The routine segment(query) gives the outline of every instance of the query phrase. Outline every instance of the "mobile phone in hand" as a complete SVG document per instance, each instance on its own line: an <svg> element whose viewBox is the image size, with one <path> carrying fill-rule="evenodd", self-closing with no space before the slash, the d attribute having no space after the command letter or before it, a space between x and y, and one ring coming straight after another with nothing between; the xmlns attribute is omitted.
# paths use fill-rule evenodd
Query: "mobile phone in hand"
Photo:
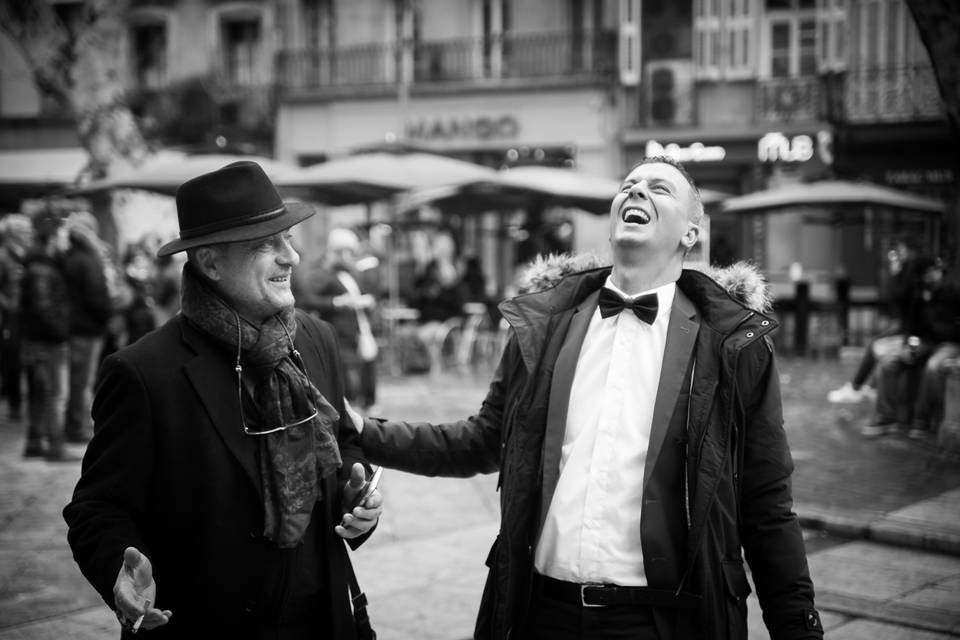
<svg viewBox="0 0 960 640"><path fill-rule="evenodd" d="M359 491L349 505L346 504L345 513L348 513L358 506L362 505L376 489L379 483L382 473L382 466L376 469L371 477L364 483Z"/></svg>

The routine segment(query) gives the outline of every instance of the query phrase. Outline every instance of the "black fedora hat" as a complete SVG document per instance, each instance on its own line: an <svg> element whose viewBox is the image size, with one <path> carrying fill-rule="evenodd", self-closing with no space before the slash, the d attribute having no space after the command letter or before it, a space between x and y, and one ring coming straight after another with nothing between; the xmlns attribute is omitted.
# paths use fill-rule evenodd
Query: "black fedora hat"
<svg viewBox="0 0 960 640"><path fill-rule="evenodd" d="M239 161L227 165L218 170L195 177L183 183L175 193L180 233L178 238L160 247L156 255L164 256L199 246L264 238L284 230L312 216L315 212L314 207L301 203L284 203L276 189L260 165L252 161Z"/></svg>

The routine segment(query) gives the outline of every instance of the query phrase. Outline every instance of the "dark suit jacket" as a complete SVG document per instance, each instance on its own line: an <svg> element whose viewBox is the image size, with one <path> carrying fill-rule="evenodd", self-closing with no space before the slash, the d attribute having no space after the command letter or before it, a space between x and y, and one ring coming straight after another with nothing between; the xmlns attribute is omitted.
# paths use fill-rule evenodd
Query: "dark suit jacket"
<svg viewBox="0 0 960 640"><path fill-rule="evenodd" d="M204 335L179 315L156 331L106 359L100 372L93 409L96 433L87 450L73 500L64 510L70 545L83 573L112 608L112 591L126 546L135 546L151 559L158 590L156 606L174 612L169 624L150 633L151 637L257 637L260 626L317 626L338 638L353 638L346 578L346 547L333 530L340 518L340 486L361 454L355 444L356 434L344 412L339 358L330 327L298 311L296 342L311 380L342 416L337 428L343 462L339 477L328 477L303 544L283 551L263 538L263 502L257 465L258 443L241 430L233 352ZM295 597L285 590L294 583L314 598Z"/></svg>

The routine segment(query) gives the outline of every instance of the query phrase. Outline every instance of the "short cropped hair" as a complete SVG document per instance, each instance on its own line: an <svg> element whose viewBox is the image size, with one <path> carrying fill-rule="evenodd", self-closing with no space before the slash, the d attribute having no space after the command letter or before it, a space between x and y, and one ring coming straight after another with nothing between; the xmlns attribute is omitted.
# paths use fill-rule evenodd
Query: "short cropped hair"
<svg viewBox="0 0 960 640"><path fill-rule="evenodd" d="M649 156L644 158L630 169L630 174L638 167L648 164L660 163L669 165L677 169L689 184L693 192L695 201L694 210L691 214L691 220L696 224L700 223L704 215L704 210L699 189L694 180L680 162L669 156Z"/></svg>

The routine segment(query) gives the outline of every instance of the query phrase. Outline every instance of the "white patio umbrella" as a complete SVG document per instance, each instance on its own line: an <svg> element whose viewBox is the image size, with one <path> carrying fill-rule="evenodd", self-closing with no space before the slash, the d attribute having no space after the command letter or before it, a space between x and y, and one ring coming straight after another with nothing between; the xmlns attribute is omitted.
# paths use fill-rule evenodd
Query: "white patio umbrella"
<svg viewBox="0 0 960 640"><path fill-rule="evenodd" d="M578 208L597 215L605 215L609 212L612 199L620 188L619 180L571 169L542 166L521 166L500 171L489 177L468 182L448 188L418 191L411 194L411 204L416 205L429 203L439 207L464 213L488 210L503 210L519 208L541 208L553 206ZM709 207L727 198L727 194L707 189L700 189L701 198L705 206Z"/></svg>
<svg viewBox="0 0 960 640"><path fill-rule="evenodd" d="M477 164L429 153L413 153L399 154L383 152L373 152L343 157L296 170L277 179L276 184L282 189L293 191L306 190L310 199L333 205L351 204L378 201L409 190L461 184L465 182L485 179L496 174L494 170Z"/></svg>
<svg viewBox="0 0 960 640"><path fill-rule="evenodd" d="M252 155L210 154L203 154L181 157L160 157L148 161L141 167L127 174L95 181L77 188L72 192L82 194L113 189L139 189L169 195L175 195L177 188L186 181L199 175L217 170L230 163L242 160L250 160L258 163L275 183L283 176L297 170L295 166L265 157Z"/></svg>
<svg viewBox="0 0 960 640"><path fill-rule="evenodd" d="M725 212L756 212L800 205L875 205L906 210L934 213L942 213L945 209L944 204L938 200L887 187L865 182L857 182L838 180L824 180L810 183L790 184L775 188L730 198L722 203L721 210Z"/></svg>

